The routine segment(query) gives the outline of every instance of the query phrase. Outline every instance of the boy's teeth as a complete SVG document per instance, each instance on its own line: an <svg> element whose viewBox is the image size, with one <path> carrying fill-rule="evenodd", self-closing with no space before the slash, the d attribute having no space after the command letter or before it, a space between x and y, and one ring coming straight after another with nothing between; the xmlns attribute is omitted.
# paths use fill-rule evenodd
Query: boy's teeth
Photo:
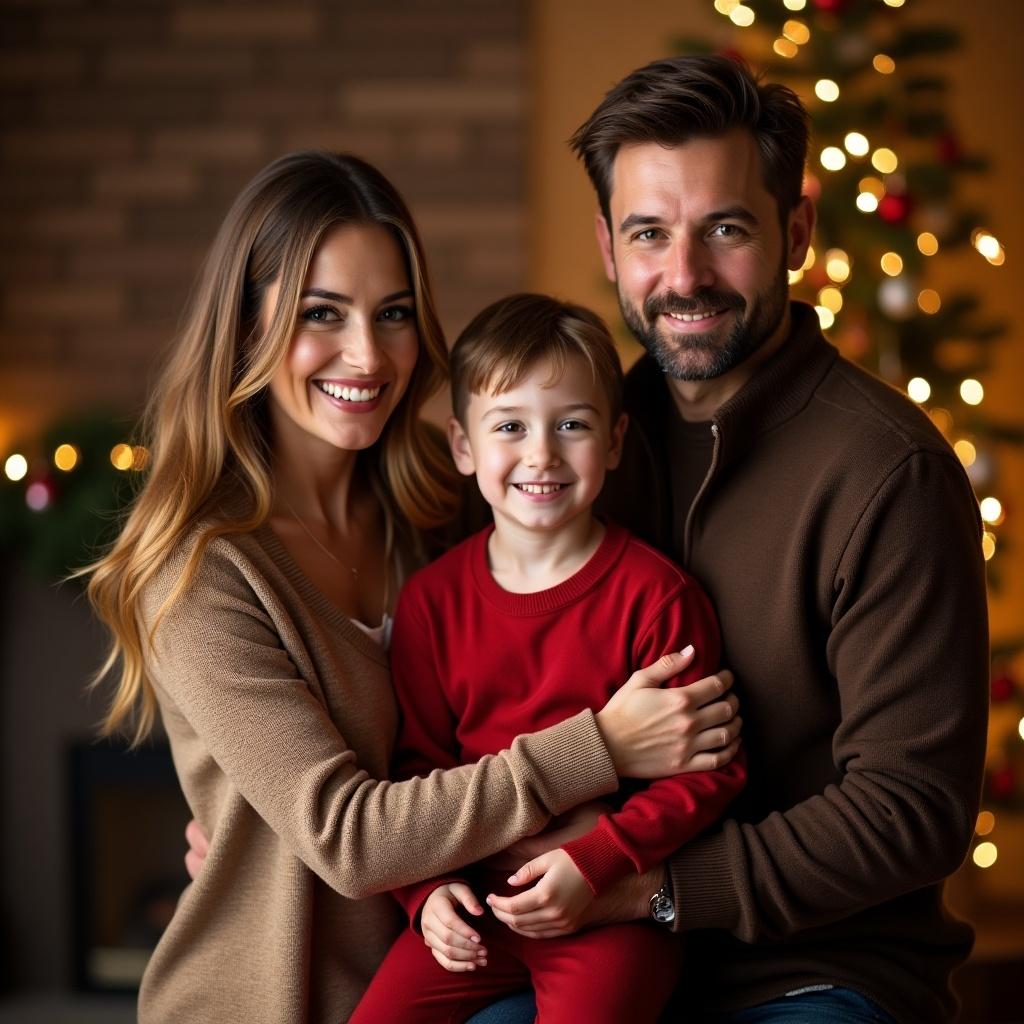
<svg viewBox="0 0 1024 1024"><path fill-rule="evenodd" d="M364 388L352 388L327 382L317 381L317 386L325 393L337 399L354 402L366 402L375 398L380 394L381 386L370 389Z"/></svg>
<svg viewBox="0 0 1024 1024"><path fill-rule="evenodd" d="M559 484L528 484L524 483L515 485L525 493L534 494L550 494L560 489L563 485Z"/></svg>

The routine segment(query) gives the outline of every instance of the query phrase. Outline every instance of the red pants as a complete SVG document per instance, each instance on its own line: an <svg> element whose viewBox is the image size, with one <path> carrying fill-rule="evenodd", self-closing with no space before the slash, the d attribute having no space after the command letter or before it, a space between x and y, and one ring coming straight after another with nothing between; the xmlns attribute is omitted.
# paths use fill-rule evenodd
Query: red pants
<svg viewBox="0 0 1024 1024"><path fill-rule="evenodd" d="M536 940L522 937L490 916L472 920L488 953L488 965L471 972L449 972L436 961L420 936L408 929L396 940L351 1018L352 1024L458 1024L501 997L534 985L539 1018L543 1024L611 1024L656 1022L673 991L682 963L682 945L679 938L648 923L635 923L607 926L560 938Z"/></svg>

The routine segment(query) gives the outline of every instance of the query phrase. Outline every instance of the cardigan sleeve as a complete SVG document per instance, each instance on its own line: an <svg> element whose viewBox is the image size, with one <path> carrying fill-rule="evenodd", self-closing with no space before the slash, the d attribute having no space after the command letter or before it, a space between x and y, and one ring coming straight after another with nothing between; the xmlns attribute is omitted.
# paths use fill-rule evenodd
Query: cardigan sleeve
<svg viewBox="0 0 1024 1024"><path fill-rule="evenodd" d="M207 549L195 581L159 622L153 639L151 675L175 705L226 777L295 855L339 893L357 899L437 874L501 849L542 826L552 815L616 789L618 782L592 713L584 712L548 729L516 739L510 749L473 764L395 783L370 778L287 652L257 587L216 542ZM144 595L143 620L150 623L177 574L170 565Z"/></svg>
<svg viewBox="0 0 1024 1024"><path fill-rule="evenodd" d="M838 784L754 823L733 822L680 850L669 863L679 929L727 929L745 942L782 939L800 930L830 922L944 878L960 865L968 848L978 809L986 735L988 664L986 598L977 503L964 474L951 455L916 450L895 467L866 502L831 575L832 613L825 655L840 698L841 720L832 740Z"/></svg>
<svg viewBox="0 0 1024 1024"><path fill-rule="evenodd" d="M652 781L627 799L617 811L601 817L592 832L571 841L564 847L597 896L627 874L647 872L717 819L746 782L746 755L742 752L722 769L682 774ZM684 686L716 671L720 664L721 645L718 625L710 600L691 578L686 580L655 607L634 644L633 665L650 664L668 652L678 650L692 642L696 655L685 671L668 685Z"/></svg>
<svg viewBox="0 0 1024 1024"><path fill-rule="evenodd" d="M400 729L392 766L392 777L399 780L425 775L438 768L449 769L460 764L454 713L445 695L444 681L439 677L431 633L419 612L416 578L412 578L400 594L396 610L390 653L392 679L400 713ZM445 874L397 888L393 894L406 912L413 927L417 928L422 905L433 890L446 882L467 880L457 875ZM464 862L469 863L478 859L477 851L470 851Z"/></svg>

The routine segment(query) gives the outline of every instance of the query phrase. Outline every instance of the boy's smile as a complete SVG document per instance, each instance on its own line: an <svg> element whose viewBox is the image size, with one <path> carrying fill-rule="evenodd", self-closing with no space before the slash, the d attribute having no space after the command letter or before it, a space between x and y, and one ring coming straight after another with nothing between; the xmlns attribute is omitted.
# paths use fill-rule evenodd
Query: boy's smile
<svg viewBox="0 0 1024 1024"><path fill-rule="evenodd" d="M518 384L500 394L471 393L465 412L465 427L454 418L449 425L449 437L457 467L465 474L476 474L478 486L493 511L498 530L554 533L578 520L589 523L591 506L602 488L606 471L618 465L625 428L625 416L612 425L608 398L583 358L571 357L560 377L555 378L550 361L538 361Z"/></svg>

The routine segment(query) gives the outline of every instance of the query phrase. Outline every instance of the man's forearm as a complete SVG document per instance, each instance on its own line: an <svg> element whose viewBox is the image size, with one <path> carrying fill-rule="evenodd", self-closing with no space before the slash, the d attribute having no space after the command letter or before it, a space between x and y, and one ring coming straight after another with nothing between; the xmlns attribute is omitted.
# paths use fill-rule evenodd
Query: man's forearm
<svg viewBox="0 0 1024 1024"><path fill-rule="evenodd" d="M649 918L651 897L667 883L668 875L665 865L659 865L642 875L631 875L622 879L592 902L584 915L583 924L588 927Z"/></svg>

